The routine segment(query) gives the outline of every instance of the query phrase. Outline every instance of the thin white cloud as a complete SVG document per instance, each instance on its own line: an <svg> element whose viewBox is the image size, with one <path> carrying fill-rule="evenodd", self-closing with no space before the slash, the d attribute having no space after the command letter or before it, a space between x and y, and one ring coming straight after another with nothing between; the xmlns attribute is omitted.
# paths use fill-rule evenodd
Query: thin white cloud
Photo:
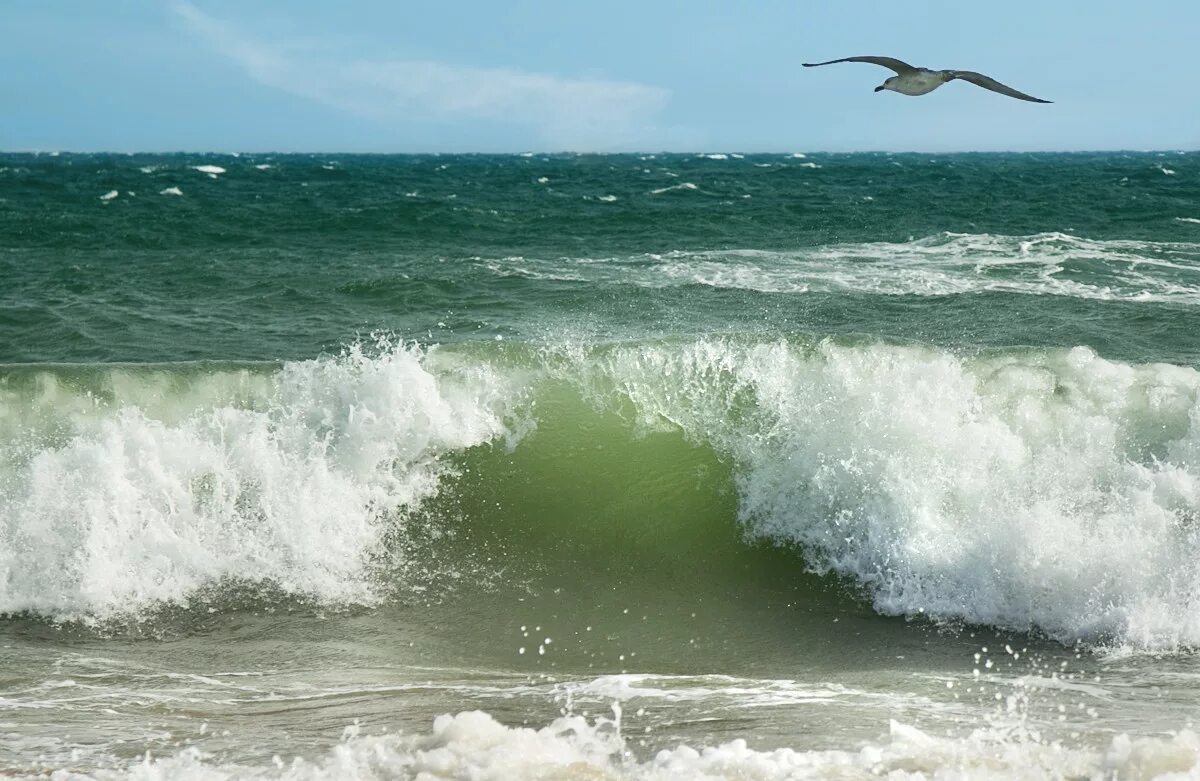
<svg viewBox="0 0 1200 781"><path fill-rule="evenodd" d="M670 97L668 90L643 84L595 79L572 79L508 68L479 68L427 61L374 61L358 59L338 60L312 53L298 53L295 48L254 39L229 24L208 15L186 0L179 0L171 7L190 29L221 54L239 64L249 77L260 83L358 115L380 119L411 120L497 120L534 128L543 143L563 149L607 149L625 147L653 132L653 118Z"/></svg>

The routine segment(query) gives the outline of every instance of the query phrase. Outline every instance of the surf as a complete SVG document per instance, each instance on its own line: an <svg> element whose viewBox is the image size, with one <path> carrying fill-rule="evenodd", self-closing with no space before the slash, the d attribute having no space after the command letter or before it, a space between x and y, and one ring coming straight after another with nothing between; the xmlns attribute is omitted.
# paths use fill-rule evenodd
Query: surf
<svg viewBox="0 0 1200 781"><path fill-rule="evenodd" d="M997 350L970 353L863 338L769 340L733 337L577 344L470 343L438 348L391 341L353 345L337 355L279 364L11 367L0 370L0 568L0 611L87 622L191 601L221 584L255 585L327 606L377 606L404 594L405 579L428 581L451 569L490 577L528 557L567 571L588 560L597 579L619 561L639 578L637 562L674 560L721 572L733 586L758 556L763 577L800 582L820 576L883 614L1044 634L1061 642L1172 652L1200 645L1196 614L1200 537L1200 373L1186 366L1116 362L1086 348ZM485 565L468 541L486 537L502 552ZM435 556L423 541L458 538Z"/></svg>

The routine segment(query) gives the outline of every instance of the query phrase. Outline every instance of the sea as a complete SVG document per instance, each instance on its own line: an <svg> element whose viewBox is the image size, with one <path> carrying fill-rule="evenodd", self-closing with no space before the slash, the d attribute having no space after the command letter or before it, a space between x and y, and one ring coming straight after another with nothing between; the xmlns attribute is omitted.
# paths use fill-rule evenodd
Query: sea
<svg viewBox="0 0 1200 781"><path fill-rule="evenodd" d="M1200 152L992 154L806 153L415 155L265 154L0 154L0 774L19 779L745 779L1200 778Z"/></svg>

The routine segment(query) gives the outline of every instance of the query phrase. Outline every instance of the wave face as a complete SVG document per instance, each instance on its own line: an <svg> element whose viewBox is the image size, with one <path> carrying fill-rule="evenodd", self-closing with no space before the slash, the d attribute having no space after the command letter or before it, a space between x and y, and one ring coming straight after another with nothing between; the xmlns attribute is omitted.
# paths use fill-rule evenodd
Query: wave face
<svg viewBox="0 0 1200 781"><path fill-rule="evenodd" d="M737 521L748 538L798 548L797 575L803 566L856 581L879 612L1042 631L1058 640L1165 650L1200 646L1200 372L1166 364L1133 365L1102 359L1086 348L973 355L871 341L706 340L555 348L469 346L429 350L393 345L273 368L206 367L13 369L0 382L4 432L0 482L0 610L89 620L164 604L182 604L226 581L263 584L327 604L373 604L388 595L387 577L371 565L404 540L406 519L436 496L452 473L458 494L476 497L450 508L470 526L504 528L503 518L533 519L556 535L601 533L572 527L570 512L553 512L554 497L584 495L580 474L562 467L577 449L597 448L628 461L648 432L680 431L684 438L664 445L644 468L656 473L622 499L623 512L648 524L673 514L695 476L677 467L697 445L732 466L699 479L734 481ZM515 483L532 486L496 502L495 460L470 455L499 440L514 448ZM682 546L708 532L683 520L659 545Z"/></svg>
<svg viewBox="0 0 1200 781"><path fill-rule="evenodd" d="M393 518L434 493L445 470L438 456L510 433L504 421L507 388L484 366L433 371L430 356L415 349L386 346L371 357L356 347L339 357L286 364L277 370L149 367L11 370L0 384L0 613L31 611L58 619L100 619L162 605L185 605L201 589L223 581L270 585L286 593L333 603L373 603L378 596L369 561Z"/></svg>
<svg viewBox="0 0 1200 781"><path fill-rule="evenodd" d="M736 462L741 518L749 534L799 546L815 566L852 577L867 587L877 609L888 614L925 615L1018 629L1038 628L1063 641L1109 639L1155 649L1195 644L1200 638L1196 607L1200 604L1200 373L1166 365L1131 366L1102 359L1087 349L965 358L924 348L876 344L846 345L825 341L805 350L781 342L738 347L722 342L699 342L675 351L647 348L617 350L603 358L604 371L635 404L646 422L666 421L729 455Z"/></svg>

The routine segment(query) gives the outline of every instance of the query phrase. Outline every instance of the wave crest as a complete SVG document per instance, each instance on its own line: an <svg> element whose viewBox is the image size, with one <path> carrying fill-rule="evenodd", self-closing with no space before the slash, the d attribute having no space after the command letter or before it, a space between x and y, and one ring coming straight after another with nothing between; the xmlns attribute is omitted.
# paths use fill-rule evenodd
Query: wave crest
<svg viewBox="0 0 1200 781"><path fill-rule="evenodd" d="M52 370L37 370L26 378L22 391L0 396L0 419L9 418L0 488L0 613L31 611L61 619L95 620L163 604L184 605L196 590L224 579L270 585L287 593L334 603L369 604L378 599L368 564L387 525L434 493L447 469L439 456L512 433L505 423L511 387L484 366L461 367L417 348L384 343L371 352L356 345L338 357L290 363L269 374L240 370L201 372L186 380L173 371L133 368L102 370L90 377L65 378Z"/></svg>
<svg viewBox="0 0 1200 781"><path fill-rule="evenodd" d="M1086 348L966 359L936 350L890 345L843 345L825 341L810 349L779 343L741 347L722 342L699 342L675 351L648 348L618 349L605 358L605 371L636 406L645 425L671 424L733 458L737 468L741 519L751 535L801 547L815 568L853 577L867 588L879 612L962 620L1021 630L1040 629L1063 641L1109 641L1156 649L1197 645L1200 636L1200 372L1167 365L1132 366L1102 359Z"/></svg>

